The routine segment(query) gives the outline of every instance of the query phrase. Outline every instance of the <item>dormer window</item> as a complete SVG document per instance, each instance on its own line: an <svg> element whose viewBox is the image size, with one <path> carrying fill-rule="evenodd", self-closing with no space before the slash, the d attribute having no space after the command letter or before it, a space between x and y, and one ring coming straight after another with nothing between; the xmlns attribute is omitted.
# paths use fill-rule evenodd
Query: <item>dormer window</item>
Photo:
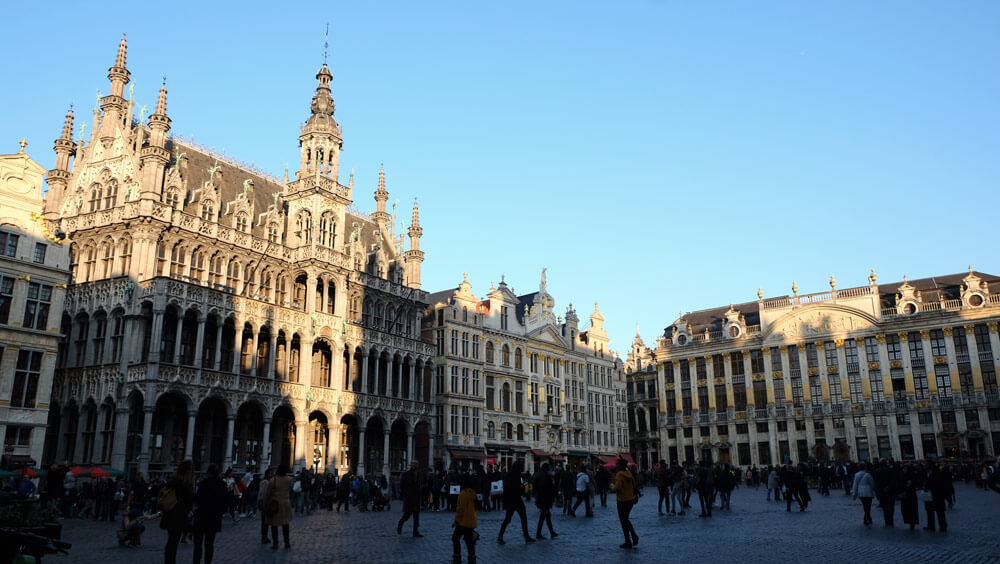
<svg viewBox="0 0 1000 564"><path fill-rule="evenodd" d="M239 232L247 233L249 229L248 224L248 216L244 213L237 214L235 227Z"/></svg>
<svg viewBox="0 0 1000 564"><path fill-rule="evenodd" d="M681 345L685 345L687 342L687 338L685 335L681 334L682 335L678 335L677 340L678 344Z"/></svg>
<svg viewBox="0 0 1000 564"><path fill-rule="evenodd" d="M730 338L738 338L740 335L740 327L737 325L731 325L728 330L728 335L729 333Z"/></svg>
<svg viewBox="0 0 1000 564"><path fill-rule="evenodd" d="M983 296L979 294L973 294L968 297L968 304L972 307L981 307L985 302Z"/></svg>
<svg viewBox="0 0 1000 564"><path fill-rule="evenodd" d="M215 221L215 211L214 207L213 202L209 201L202 202L201 213L201 219L205 221Z"/></svg>

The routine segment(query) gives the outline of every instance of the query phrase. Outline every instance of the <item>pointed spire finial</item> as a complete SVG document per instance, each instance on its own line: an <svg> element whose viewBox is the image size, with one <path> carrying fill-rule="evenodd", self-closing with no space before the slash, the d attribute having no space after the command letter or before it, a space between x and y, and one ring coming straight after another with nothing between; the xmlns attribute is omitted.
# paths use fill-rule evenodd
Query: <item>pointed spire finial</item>
<svg viewBox="0 0 1000 564"><path fill-rule="evenodd" d="M71 140L72 138L72 133L74 116L73 111L73 105L71 104L69 109L66 115L61 137L62 139Z"/></svg>
<svg viewBox="0 0 1000 564"><path fill-rule="evenodd" d="M289 172L289 167L288 163L285 163L284 172L284 178L283 180L284 184L288 184L289 180L289 175L288 170Z"/></svg>
<svg viewBox="0 0 1000 564"><path fill-rule="evenodd" d="M419 226L419 216L417 198L415 198L413 207L411 227L415 227Z"/></svg>
<svg viewBox="0 0 1000 564"><path fill-rule="evenodd" d="M127 46L126 35L124 32L121 40L118 50L114 67L126 68L126 58Z"/></svg>
<svg viewBox="0 0 1000 564"><path fill-rule="evenodd" d="M160 89L154 114L158 115L165 116L167 112L167 91L165 85L166 81L166 77L164 74L162 84Z"/></svg>

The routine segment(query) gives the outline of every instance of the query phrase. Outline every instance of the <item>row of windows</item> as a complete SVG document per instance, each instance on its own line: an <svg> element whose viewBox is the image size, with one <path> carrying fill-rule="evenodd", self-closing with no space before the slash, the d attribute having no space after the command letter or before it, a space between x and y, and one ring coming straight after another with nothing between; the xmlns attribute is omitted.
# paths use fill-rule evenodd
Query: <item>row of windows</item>
<svg viewBox="0 0 1000 564"><path fill-rule="evenodd" d="M22 327L43 330L47 329L49 312L51 304L53 286L29 281L27 289L24 313L22 320ZM0 324L10 324L9 318L13 303L13 293L16 277L5 275L0 275Z"/></svg>
<svg viewBox="0 0 1000 564"><path fill-rule="evenodd" d="M20 236L11 232L0 231L0 255L16 258ZM36 242L34 248L32 259L34 263L44 264L47 250L47 244L40 242Z"/></svg>

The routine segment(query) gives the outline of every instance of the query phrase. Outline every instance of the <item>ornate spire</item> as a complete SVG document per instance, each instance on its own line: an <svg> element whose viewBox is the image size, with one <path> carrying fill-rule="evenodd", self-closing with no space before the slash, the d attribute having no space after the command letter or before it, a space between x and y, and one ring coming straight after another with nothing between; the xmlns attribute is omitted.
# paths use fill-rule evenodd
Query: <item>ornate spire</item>
<svg viewBox="0 0 1000 564"><path fill-rule="evenodd" d="M126 61L127 45L126 36L123 32L123 36L120 42L115 62L114 67L119 68L126 68Z"/></svg>
<svg viewBox="0 0 1000 564"><path fill-rule="evenodd" d="M72 104L66 115L65 120L60 139L72 141L72 135L74 115L73 113Z"/></svg>
<svg viewBox="0 0 1000 564"><path fill-rule="evenodd" d="M378 188L375 194L376 201L382 203L378 210L385 212L384 204L388 199L388 193L385 186L385 177L384 166L380 165Z"/></svg>
<svg viewBox="0 0 1000 564"><path fill-rule="evenodd" d="M165 87L166 76L163 77L163 82L160 89L155 110L153 115L159 115L166 116L167 108L167 91Z"/></svg>
<svg viewBox="0 0 1000 564"><path fill-rule="evenodd" d="M415 197L413 207L411 225L411 231L414 229L420 229L419 222L419 215L417 199Z"/></svg>

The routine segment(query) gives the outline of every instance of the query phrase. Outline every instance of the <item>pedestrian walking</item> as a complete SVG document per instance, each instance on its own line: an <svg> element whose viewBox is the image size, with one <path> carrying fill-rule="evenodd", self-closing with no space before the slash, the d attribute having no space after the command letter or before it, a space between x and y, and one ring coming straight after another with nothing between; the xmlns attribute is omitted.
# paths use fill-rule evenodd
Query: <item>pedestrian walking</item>
<svg viewBox="0 0 1000 564"><path fill-rule="evenodd" d="M419 531L419 517L421 500L420 497L420 482L417 471L419 464L417 460L411 462L410 469L403 473L400 482L401 495L403 510L403 514L397 525L397 534L401 534L404 523L412 516L413 518L413 537L422 537Z"/></svg>
<svg viewBox="0 0 1000 564"><path fill-rule="evenodd" d="M543 524L547 524L551 538L555 538L559 535L554 531L551 518L551 508L555 500L556 494L555 484L550 469L549 463L544 463L534 476L532 480L535 493L535 503L540 512L539 515L535 538L539 540L545 540L546 538L542 533Z"/></svg>
<svg viewBox="0 0 1000 564"><path fill-rule="evenodd" d="M267 488L267 493L264 504L264 512L271 530L272 544L272 549L278 549L278 527L281 526L285 549L291 548L289 527L292 516L291 492L293 484L292 479L287 476L289 469L287 465L283 464L278 467L275 475L270 481Z"/></svg>
<svg viewBox="0 0 1000 564"><path fill-rule="evenodd" d="M919 510L917 490L919 477L918 473L911 465L907 465L902 469L901 478L902 483L900 497L900 506L903 522L909 525L912 532L919 523Z"/></svg>
<svg viewBox="0 0 1000 564"><path fill-rule="evenodd" d="M503 501L506 513L497 538L497 543L502 545L506 543L502 537L515 512L519 515L526 544L536 541L530 536L527 524L526 512L522 495L521 474L524 463L520 460L516 460L503 479Z"/></svg>
<svg viewBox="0 0 1000 564"><path fill-rule="evenodd" d="M636 480L634 476L627 466L627 462L623 457L619 457L616 466L616 472L612 489L616 496L617 502L618 515L625 541L620 548L631 548L638 544L639 538L630 519L630 513L638 498L637 492L638 490Z"/></svg>
<svg viewBox="0 0 1000 564"><path fill-rule="evenodd" d="M585 466L582 465L576 477L575 488L577 499L570 511L571 516L576 516L576 510L582 502L585 504L586 517L594 517L590 501L590 485L591 481Z"/></svg>
<svg viewBox="0 0 1000 564"><path fill-rule="evenodd" d="M854 499L860 498L864 509L864 525L869 525L872 523L871 510L872 501L875 493L875 481L870 472L871 468L871 464L866 462L863 467L854 474L853 486L852 490Z"/></svg>
<svg viewBox="0 0 1000 564"><path fill-rule="evenodd" d="M595 481L601 504L601 507L607 507L607 499L611 478L610 472L602 464L598 469L595 476Z"/></svg>
<svg viewBox="0 0 1000 564"><path fill-rule="evenodd" d="M702 461L698 471L698 490L699 500L701 507L701 512L700 517L712 518L712 506L714 502L715 494L715 472L711 465L710 461L706 459Z"/></svg>
<svg viewBox="0 0 1000 564"><path fill-rule="evenodd" d="M160 528L167 531L168 538L165 546L164 557L165 564L176 564L177 548L187 524L187 518L193 503L195 476L191 460L184 460L179 465L172 477L160 491L158 498L158 506L162 513Z"/></svg>
<svg viewBox="0 0 1000 564"><path fill-rule="evenodd" d="M215 538L217 533L221 531L222 516L226 512L228 499L226 484L219 476L219 468L214 464L210 464L207 469L207 477L200 482L193 498L194 506L194 520L193 524L194 544L193 560L194 564L200 564L203 554L205 564L211 564L213 559Z"/></svg>
<svg viewBox="0 0 1000 564"><path fill-rule="evenodd" d="M898 482L899 481L898 470L892 460L882 460L874 473L874 477L876 489L876 495L883 513L885 526L890 527L894 526L895 505L899 487Z"/></svg>
<svg viewBox="0 0 1000 564"><path fill-rule="evenodd" d="M928 525L923 530L932 531L939 530L943 532L947 532L947 522L945 516L947 498L954 489L951 475L946 469L929 460L924 487L926 492L924 505L927 516ZM938 519L935 524L935 515Z"/></svg>
<svg viewBox="0 0 1000 564"><path fill-rule="evenodd" d="M475 544L478 539L478 535L475 530L478 524L478 517L476 509L476 493L475 489L476 479L470 475L464 475L461 480L461 489L457 502L452 539L453 549L453 564L461 564L461 546L460 541L464 539L468 554L468 564L476 564Z"/></svg>
<svg viewBox="0 0 1000 564"><path fill-rule="evenodd" d="M659 495L657 509L658 507L658 514L664 514L662 506L666 500L667 512L670 512L670 498L673 475L670 468L669 469L664 459L660 459L656 472L657 488Z"/></svg>
<svg viewBox="0 0 1000 564"><path fill-rule="evenodd" d="M261 544L269 544L270 540L268 537L268 525L264 506L268 488L270 481L273 477L273 469L270 468L265 471L264 476L259 486L258 499L258 507L261 517L260 533L261 539Z"/></svg>

